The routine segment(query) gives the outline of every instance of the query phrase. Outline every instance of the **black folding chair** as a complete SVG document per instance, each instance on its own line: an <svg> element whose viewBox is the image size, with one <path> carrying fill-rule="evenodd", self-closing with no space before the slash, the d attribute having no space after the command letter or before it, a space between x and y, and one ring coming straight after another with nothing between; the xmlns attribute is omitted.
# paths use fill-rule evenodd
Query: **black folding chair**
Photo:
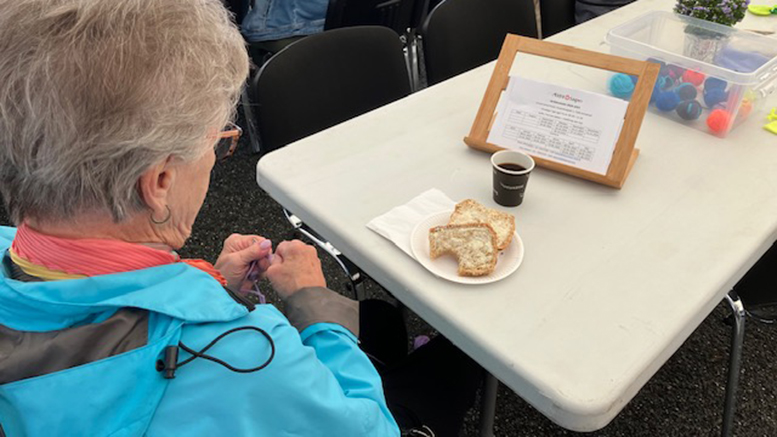
<svg viewBox="0 0 777 437"><path fill-rule="evenodd" d="M575 0L540 0L541 34L543 39L565 30L576 25L575 18Z"/></svg>
<svg viewBox="0 0 777 437"><path fill-rule="evenodd" d="M509 33L537 38L538 34L533 0L446 0L436 6L428 16L422 30L423 54L425 58L427 79L429 85L435 84L468 70L496 59L506 36Z"/></svg>
<svg viewBox="0 0 777 437"><path fill-rule="evenodd" d="M242 111L244 116L245 130L247 134L247 139L252 151L259 152L261 147L259 143L255 125L252 120L254 119L250 104L248 93L245 86L241 93L240 101L238 106ZM253 0L222 0L223 5L233 14L236 25L240 26L250 9Z"/></svg>
<svg viewBox="0 0 777 437"><path fill-rule="evenodd" d="M273 150L404 97L411 92L400 40L395 32L385 27L371 26L359 26L333 30L309 36L286 47L267 61L253 79L250 89L260 136L264 152ZM335 258L350 280L349 288L359 297L364 276L347 258L290 212L284 211L292 226Z"/></svg>
<svg viewBox="0 0 777 437"><path fill-rule="evenodd" d="M411 87L413 91L418 90L419 75L416 34L418 29L426 17L430 0L329 0L325 25L325 30L329 30L351 26L372 25L387 27L395 31L402 42L408 73L411 79Z"/></svg>
<svg viewBox="0 0 777 437"><path fill-rule="evenodd" d="M726 298L732 310L733 327L728 376L726 390L722 431L722 436L731 436L733 429L733 420L738 386L740 376L745 327L745 322L748 317L752 320L762 323L773 324L777 323L777 243L775 243L744 276L733 288Z"/></svg>
<svg viewBox="0 0 777 437"><path fill-rule="evenodd" d="M396 33L401 35L411 26L416 0L330 0L325 21L325 30L331 30L346 27L369 25L383 26L393 29Z"/></svg>

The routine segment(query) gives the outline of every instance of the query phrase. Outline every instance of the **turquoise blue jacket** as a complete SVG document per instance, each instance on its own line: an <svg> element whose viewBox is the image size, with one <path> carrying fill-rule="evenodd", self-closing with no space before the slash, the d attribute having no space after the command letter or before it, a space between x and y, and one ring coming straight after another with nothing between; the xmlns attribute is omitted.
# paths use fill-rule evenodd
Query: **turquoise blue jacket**
<svg viewBox="0 0 777 437"><path fill-rule="evenodd" d="M340 325L319 323L298 332L273 305L260 305L252 312L231 298L210 275L180 263L137 271L75 280L43 282L21 282L10 279L4 267L0 279L0 325L18 331L44 332L63 329L107 319L123 306L149 310L147 345L111 357L64 370L0 385L0 424L9 437L62 435L121 436L397 436L400 432L386 405L378 373L357 345L357 338ZM164 379L155 366L165 346L183 343L198 350L228 329L249 325L259 327L271 335L277 352L268 367L255 373L236 373L210 361L198 358L177 370L175 379ZM270 343L259 334L243 331L226 337L207 352L235 367L250 368L263 363L270 354ZM14 229L0 227L0 253L4 254L14 235Z"/></svg>

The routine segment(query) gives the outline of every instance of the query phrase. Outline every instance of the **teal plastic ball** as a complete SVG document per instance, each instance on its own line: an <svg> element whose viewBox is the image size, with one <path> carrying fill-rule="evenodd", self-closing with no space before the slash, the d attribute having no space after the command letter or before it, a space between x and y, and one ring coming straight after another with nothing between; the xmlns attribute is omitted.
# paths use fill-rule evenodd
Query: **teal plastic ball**
<svg viewBox="0 0 777 437"><path fill-rule="evenodd" d="M670 89L674 86L674 82L670 77L666 76L659 76L656 81L656 84L662 92Z"/></svg>
<svg viewBox="0 0 777 437"><path fill-rule="evenodd" d="M608 82L608 87L611 94L617 98L626 99L630 98L633 93L635 87L634 83L629 75L622 73L617 73L610 78Z"/></svg>

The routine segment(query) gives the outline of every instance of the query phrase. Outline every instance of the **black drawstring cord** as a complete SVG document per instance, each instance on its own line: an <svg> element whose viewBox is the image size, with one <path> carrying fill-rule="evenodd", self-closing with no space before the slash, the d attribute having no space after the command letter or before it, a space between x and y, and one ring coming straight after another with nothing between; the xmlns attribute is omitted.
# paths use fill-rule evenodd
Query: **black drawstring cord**
<svg viewBox="0 0 777 437"><path fill-rule="evenodd" d="M257 327L251 326L244 326L229 330L221 334L213 340L200 351L196 351L188 347L182 342L179 343L179 347L193 356L177 364L178 368L188 363L197 358L203 358L220 364L233 372L242 373L249 373L261 370L267 366L273 360L275 353L275 346L273 341L269 335L263 330ZM270 356L265 363L257 367L246 369L235 368L224 361L204 353L219 341L228 335L243 330L253 330L262 334L269 341L271 348L271 352Z"/></svg>
<svg viewBox="0 0 777 437"><path fill-rule="evenodd" d="M275 354L275 346L274 342L267 332L258 327L250 326L244 326L229 330L221 334L199 351L190 348L180 341L178 346L173 345L165 347L165 355L164 360L157 360L157 371L164 371L164 378L169 379L174 379L177 368L181 367L197 358L202 358L217 363L234 372L239 373L249 373L261 370L268 366L273 359ZM261 365L253 368L243 369L232 366L224 361L204 353L219 341L228 335L242 330L251 330L256 331L263 335L269 342L271 349L271 353L268 359ZM179 348L192 355L192 356L180 362L177 362Z"/></svg>

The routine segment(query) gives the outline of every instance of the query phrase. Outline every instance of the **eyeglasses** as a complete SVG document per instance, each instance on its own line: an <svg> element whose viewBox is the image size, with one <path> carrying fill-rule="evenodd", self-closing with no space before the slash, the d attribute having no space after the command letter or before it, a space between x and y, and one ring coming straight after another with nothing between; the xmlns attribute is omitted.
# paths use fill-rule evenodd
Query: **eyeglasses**
<svg viewBox="0 0 777 437"><path fill-rule="evenodd" d="M239 138L242 134L242 129L234 123L229 123L216 137L218 141L215 147L215 153L217 160L224 160L233 154L237 147Z"/></svg>

